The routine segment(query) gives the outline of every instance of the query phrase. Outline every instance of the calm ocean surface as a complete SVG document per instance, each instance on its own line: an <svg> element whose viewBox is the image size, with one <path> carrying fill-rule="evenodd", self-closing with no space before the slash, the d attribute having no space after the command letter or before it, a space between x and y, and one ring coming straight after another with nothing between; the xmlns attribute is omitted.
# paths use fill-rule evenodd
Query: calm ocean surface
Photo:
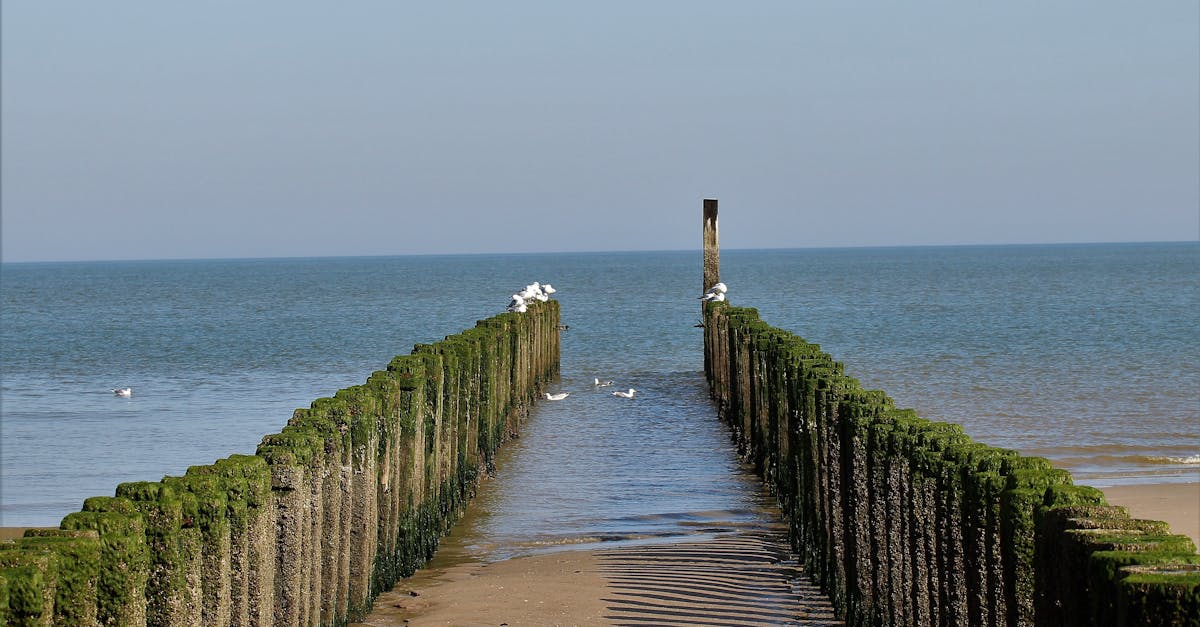
<svg viewBox="0 0 1200 627"><path fill-rule="evenodd" d="M499 480L483 491L472 524L492 545L478 550L514 552L513 547L586 542L597 538L662 536L763 523L767 499L738 463L723 427L715 421L703 380L701 332L698 323L701 262L699 251L248 260L5 264L0 269L0 526L52 526L92 495L111 495L118 482L157 479L235 453L252 453L262 436L280 430L294 409L356 383L417 343L436 341L502 311L512 293L535 279L556 285L564 323L561 388L575 393L561 403L542 402L500 459ZM1200 243L722 251L722 271L733 304L757 307L765 321L820 344L868 387L882 390L927 418L961 423L974 440L1049 458L1085 484L1200 481ZM633 402L591 388L596 376L642 391ZM132 398L117 398L110 389L129 385Z"/></svg>

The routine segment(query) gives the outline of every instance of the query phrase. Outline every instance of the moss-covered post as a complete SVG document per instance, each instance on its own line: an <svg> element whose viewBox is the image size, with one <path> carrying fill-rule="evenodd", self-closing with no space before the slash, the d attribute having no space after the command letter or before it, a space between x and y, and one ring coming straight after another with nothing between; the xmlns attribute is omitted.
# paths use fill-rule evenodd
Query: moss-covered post
<svg viewBox="0 0 1200 627"><path fill-rule="evenodd" d="M190 586L200 594L193 596L192 602L198 609L189 613L206 625L225 625L231 621L230 599L231 594L230 547L230 530L227 518L228 498L221 483L214 475L198 470L190 469L184 477L166 477L163 481L179 493L190 493L195 506L184 514L185 523L191 522L184 532L191 530L194 567L189 569L189 576L198 580Z"/></svg>
<svg viewBox="0 0 1200 627"><path fill-rule="evenodd" d="M395 358L387 368L398 388L397 399L397 446L398 450L397 465L400 470L399 481L396 487L400 504L396 559L400 576L409 576L420 564L416 519L416 508L421 479L419 474L422 445L421 413L424 406L423 391L425 386L424 377L425 361L414 355Z"/></svg>
<svg viewBox="0 0 1200 627"><path fill-rule="evenodd" d="M1122 625L1200 625L1200 564L1186 564L1166 564L1147 566L1129 566L1122 569L1124 576L1118 583L1117 612L1117 624Z"/></svg>
<svg viewBox="0 0 1200 627"><path fill-rule="evenodd" d="M0 573L0 624L8 625L10 622L9 586L7 577Z"/></svg>
<svg viewBox="0 0 1200 627"><path fill-rule="evenodd" d="M189 494L181 494L163 482L130 482L118 485L116 492L117 497L128 499L143 516L146 523L146 541L150 551L150 567L146 590L146 610L148 624L196 624L199 620L199 611L189 603L195 592L193 586L199 587L199 580L191 578L193 557L191 532L196 530L194 524L195 498ZM198 564L194 572L199 573Z"/></svg>
<svg viewBox="0 0 1200 627"><path fill-rule="evenodd" d="M354 470L350 554L350 583L349 588L350 616L357 620L356 612L369 610L369 604L373 597L371 581L378 545L378 471L377 467L378 433L375 408L369 397L357 387L346 393L337 395L347 404L350 417L352 454L351 465Z"/></svg>
<svg viewBox="0 0 1200 627"><path fill-rule="evenodd" d="M97 622L102 625L146 624L145 590L148 577L150 559L142 517L128 500L111 497L91 497L84 502L84 511L71 513L62 520L61 528L65 530L95 530L101 540L97 589Z"/></svg>
<svg viewBox="0 0 1200 627"><path fill-rule="evenodd" d="M264 459L256 455L233 455L210 466L190 468L189 473L210 473L219 478L225 490L230 539L229 561L230 585L230 619L232 625L271 625L273 620L275 561L275 517L271 495L271 471Z"/></svg>
<svg viewBox="0 0 1200 627"><path fill-rule="evenodd" d="M1018 457L1010 459L1004 470L1007 480L1006 490L1001 494L1001 527L1004 570L1007 599L1008 625L1017 627L1037 625L1036 604L1036 563L1035 559L1037 526L1046 491L1052 485L1062 485L1070 480L1064 471L1053 469L1049 461L1038 457Z"/></svg>
<svg viewBox="0 0 1200 627"><path fill-rule="evenodd" d="M397 559L398 535L400 524L400 504L395 486L397 485L398 445L399 440L397 403L398 391L392 376L388 372L378 371L371 375L365 387L376 404L378 440L377 461L377 544L372 581L371 597L391 587L401 576Z"/></svg>
<svg viewBox="0 0 1200 627"><path fill-rule="evenodd" d="M10 612L8 624L15 626L29 626L48 627L55 624L55 607L56 585L55 563L51 555L19 550L14 543L6 543L0 550L0 575L8 580Z"/></svg>
<svg viewBox="0 0 1200 627"><path fill-rule="evenodd" d="M311 465L317 438L304 430L289 426L282 433L265 436L256 453L267 460L272 472L271 486L273 507L276 514L276 544L274 588L275 605L273 624L284 626L302 624L307 616L308 602L309 547L311 529L309 501L311 497Z"/></svg>
<svg viewBox="0 0 1200 627"><path fill-rule="evenodd" d="M885 516L883 512L871 510L871 487L869 447L869 429L877 407L865 394L857 393L839 400L841 439L843 446L840 472L843 476L844 488L840 497L843 516L844 557L847 581L845 587L846 598L844 616L848 625L872 625L876 608L876 600L874 587L878 557L872 550L871 532L876 523Z"/></svg>
<svg viewBox="0 0 1200 627"><path fill-rule="evenodd" d="M897 461L891 445L894 424L888 414L872 425L871 446L873 453L873 500L872 511L881 513L884 529L875 529L874 553L881 569L876 589L876 606L875 623L882 625L907 624L904 599L903 569L904 559L903 524L904 504L901 499L902 491Z"/></svg>
<svg viewBox="0 0 1200 627"><path fill-rule="evenodd" d="M53 623L57 625L97 625L97 601L100 558L100 540L97 532L93 530L29 529L15 544L20 549L50 556L52 569L56 580L53 610Z"/></svg>

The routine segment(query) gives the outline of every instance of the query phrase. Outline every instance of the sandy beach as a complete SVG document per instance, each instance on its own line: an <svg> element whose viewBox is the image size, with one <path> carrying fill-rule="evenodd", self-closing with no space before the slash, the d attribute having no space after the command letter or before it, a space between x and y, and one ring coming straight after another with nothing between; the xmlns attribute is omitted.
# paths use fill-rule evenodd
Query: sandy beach
<svg viewBox="0 0 1200 627"><path fill-rule="evenodd" d="M842 625L826 598L794 563L789 561L777 536L739 534L705 541L649 544L606 549L565 551L506 560L488 564L476 562L427 567L377 599L373 613L357 626L442 625L478 626L517 625L608 625L625 624L749 626L767 624L818 626Z"/></svg>
<svg viewBox="0 0 1200 627"><path fill-rule="evenodd" d="M1102 488L1107 500L1110 504L1124 506L1129 510L1131 517L1164 521L1168 523L1173 533L1189 536L1198 547L1200 547L1200 482L1190 483L1115 486Z"/></svg>

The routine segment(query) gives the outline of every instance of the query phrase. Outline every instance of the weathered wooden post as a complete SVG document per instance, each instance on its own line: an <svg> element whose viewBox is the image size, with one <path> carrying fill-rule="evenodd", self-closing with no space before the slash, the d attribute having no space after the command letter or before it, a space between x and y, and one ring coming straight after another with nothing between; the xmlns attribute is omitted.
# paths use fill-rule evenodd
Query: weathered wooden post
<svg viewBox="0 0 1200 627"><path fill-rule="evenodd" d="M703 223L702 232L703 254L703 284L701 288L702 293L709 289L719 281L719 247L717 225L717 199L703 199ZM705 328L705 335L704 360L706 377L710 382L710 394L715 371L716 364L714 355L716 336L712 334L711 329ZM701 300L701 315L702 325L707 325L709 321L705 309L708 302Z"/></svg>
<svg viewBox="0 0 1200 627"><path fill-rule="evenodd" d="M720 281L719 272L719 250L717 216L718 212L718 201L714 199L704 199L703 204L703 278L704 284L701 289L701 293Z"/></svg>

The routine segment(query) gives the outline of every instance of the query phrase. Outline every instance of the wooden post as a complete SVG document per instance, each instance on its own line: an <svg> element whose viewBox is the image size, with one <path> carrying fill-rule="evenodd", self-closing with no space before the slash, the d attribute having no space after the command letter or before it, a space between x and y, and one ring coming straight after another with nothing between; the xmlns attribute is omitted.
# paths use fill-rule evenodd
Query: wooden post
<svg viewBox="0 0 1200 627"><path fill-rule="evenodd" d="M703 204L703 279L704 283L701 289L702 293L720 281L719 270L719 249L717 220L718 204L717 199L704 199Z"/></svg>

